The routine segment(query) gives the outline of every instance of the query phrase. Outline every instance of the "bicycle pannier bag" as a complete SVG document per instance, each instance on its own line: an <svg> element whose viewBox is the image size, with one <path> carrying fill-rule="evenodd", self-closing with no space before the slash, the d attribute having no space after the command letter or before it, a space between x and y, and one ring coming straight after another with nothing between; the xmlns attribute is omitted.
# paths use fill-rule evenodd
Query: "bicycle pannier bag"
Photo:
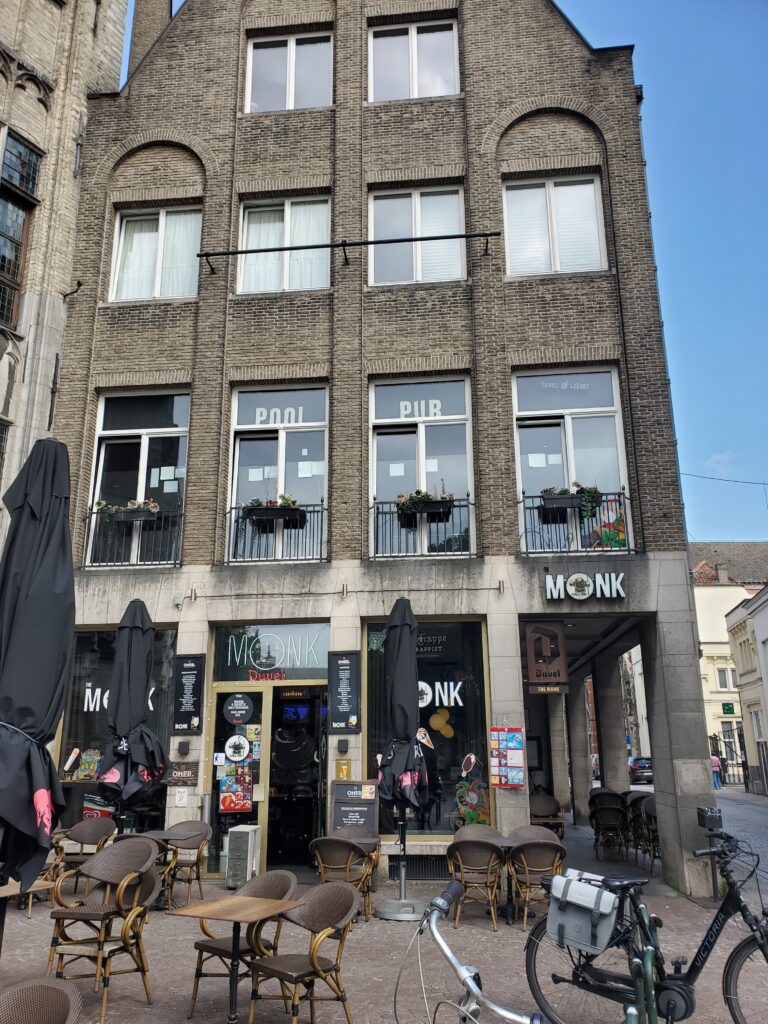
<svg viewBox="0 0 768 1024"><path fill-rule="evenodd" d="M596 884L580 881L572 877L556 876L552 879L550 903L547 922L547 934L562 947L570 947L594 954L601 952L608 946L615 926L618 910L618 896Z"/></svg>

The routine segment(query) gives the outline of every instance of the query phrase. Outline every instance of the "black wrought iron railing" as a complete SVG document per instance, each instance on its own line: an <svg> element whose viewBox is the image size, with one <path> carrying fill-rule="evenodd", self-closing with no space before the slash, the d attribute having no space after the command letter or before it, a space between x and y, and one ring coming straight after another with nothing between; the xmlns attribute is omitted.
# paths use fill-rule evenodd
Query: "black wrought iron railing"
<svg viewBox="0 0 768 1024"><path fill-rule="evenodd" d="M629 499L624 491L594 495L567 494L523 495L521 502L523 550L528 553L545 552L574 552L587 553L626 552L632 549L629 518Z"/></svg>
<svg viewBox="0 0 768 1024"><path fill-rule="evenodd" d="M421 511L404 511L395 501L377 501L375 496L371 508L373 547L372 557L468 556L474 553L472 511L474 504L468 496L462 499L438 499L428 502Z"/></svg>
<svg viewBox="0 0 768 1024"><path fill-rule="evenodd" d="M323 561L326 557L326 506L322 503L288 508L276 506L263 506L258 508L238 507L230 509L227 518L227 562L234 563L261 561Z"/></svg>
<svg viewBox="0 0 768 1024"><path fill-rule="evenodd" d="M144 565L179 565L181 560L181 545L183 518L183 511L161 511L153 513L142 510L126 510L117 511L111 510L91 510L86 517L87 527L86 565L93 567Z"/></svg>

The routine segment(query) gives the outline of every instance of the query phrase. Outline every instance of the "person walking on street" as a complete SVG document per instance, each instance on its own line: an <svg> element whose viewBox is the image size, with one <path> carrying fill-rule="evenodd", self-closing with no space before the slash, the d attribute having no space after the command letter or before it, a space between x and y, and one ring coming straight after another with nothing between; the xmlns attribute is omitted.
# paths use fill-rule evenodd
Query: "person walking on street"
<svg viewBox="0 0 768 1024"><path fill-rule="evenodd" d="M722 788L721 775L721 762L718 756L714 752L711 756L711 764L714 790L718 790Z"/></svg>

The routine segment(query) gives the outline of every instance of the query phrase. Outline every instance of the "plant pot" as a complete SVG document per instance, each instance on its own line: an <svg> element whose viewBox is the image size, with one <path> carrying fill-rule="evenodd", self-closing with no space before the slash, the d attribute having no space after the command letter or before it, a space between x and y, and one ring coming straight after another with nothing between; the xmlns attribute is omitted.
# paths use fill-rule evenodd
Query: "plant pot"
<svg viewBox="0 0 768 1024"><path fill-rule="evenodd" d="M575 509L581 507L582 497L580 494L544 494L540 496L543 507L550 509Z"/></svg>
<svg viewBox="0 0 768 1024"><path fill-rule="evenodd" d="M595 495L594 503L592 507L592 511L589 515L585 515L582 510L581 500L584 495L575 495L580 499L579 504L579 510L580 518L582 521L586 519L592 519L596 517L601 507L603 500L603 495L599 493Z"/></svg>
<svg viewBox="0 0 768 1024"><path fill-rule="evenodd" d="M412 510L403 510L397 509L397 516L399 525L402 529L415 530L417 526L417 521L418 513Z"/></svg>
<svg viewBox="0 0 768 1024"><path fill-rule="evenodd" d="M242 508L241 513L241 523L250 522L256 531L262 533L273 533L276 521L282 521L285 529L305 529L307 516L306 510L300 507L274 506Z"/></svg>
<svg viewBox="0 0 768 1024"><path fill-rule="evenodd" d="M454 503L452 498L442 498L424 502L421 511L426 514L428 523L445 523L449 521L451 517Z"/></svg>
<svg viewBox="0 0 768 1024"><path fill-rule="evenodd" d="M148 509L127 509L127 508L111 514L107 512L107 517L112 521L129 523L149 521L155 521L158 514Z"/></svg>

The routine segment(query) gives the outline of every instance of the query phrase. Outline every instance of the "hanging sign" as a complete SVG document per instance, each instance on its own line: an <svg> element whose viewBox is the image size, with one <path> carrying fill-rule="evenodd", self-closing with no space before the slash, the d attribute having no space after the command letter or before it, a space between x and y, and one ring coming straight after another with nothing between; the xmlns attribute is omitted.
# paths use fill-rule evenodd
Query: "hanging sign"
<svg viewBox="0 0 768 1024"><path fill-rule="evenodd" d="M329 706L328 730L330 734L354 734L361 732L360 713L360 695L361 691L360 672L360 655L358 651L350 652L328 652Z"/></svg>
<svg viewBox="0 0 768 1024"><path fill-rule="evenodd" d="M523 729L504 726L492 726L490 732L490 782L492 787L501 788L525 788L525 746Z"/></svg>
<svg viewBox="0 0 768 1024"><path fill-rule="evenodd" d="M525 622L525 629L527 664L527 679L529 686L529 692L546 694L567 692L568 674L566 642L563 622Z"/></svg>
<svg viewBox="0 0 768 1024"><path fill-rule="evenodd" d="M351 781L334 781L332 785L332 826L334 830L350 825L364 825L369 829L371 836L378 836L378 787L376 782L370 780L361 782Z"/></svg>
<svg viewBox="0 0 768 1024"><path fill-rule="evenodd" d="M205 676L205 655L181 655L174 658L174 686L173 735L199 735L202 731L202 716L201 711L203 688L203 683Z"/></svg>
<svg viewBox="0 0 768 1024"><path fill-rule="evenodd" d="M170 768L169 772L164 781L166 785L177 787L196 787L198 783L199 771L199 762L171 762Z"/></svg>

